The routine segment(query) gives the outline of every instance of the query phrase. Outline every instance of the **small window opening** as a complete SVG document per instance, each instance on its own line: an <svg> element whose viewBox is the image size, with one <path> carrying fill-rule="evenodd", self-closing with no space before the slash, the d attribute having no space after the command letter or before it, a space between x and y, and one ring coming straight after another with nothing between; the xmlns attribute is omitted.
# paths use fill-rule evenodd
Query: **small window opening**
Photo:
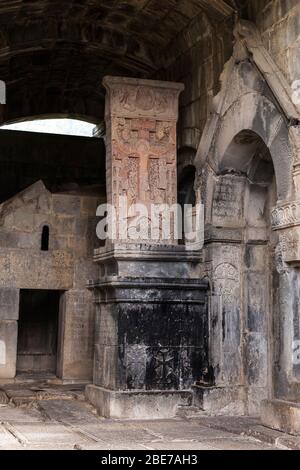
<svg viewBox="0 0 300 470"><path fill-rule="evenodd" d="M42 230L41 245L41 250L44 251L48 251L49 249L49 228L48 226L44 226Z"/></svg>

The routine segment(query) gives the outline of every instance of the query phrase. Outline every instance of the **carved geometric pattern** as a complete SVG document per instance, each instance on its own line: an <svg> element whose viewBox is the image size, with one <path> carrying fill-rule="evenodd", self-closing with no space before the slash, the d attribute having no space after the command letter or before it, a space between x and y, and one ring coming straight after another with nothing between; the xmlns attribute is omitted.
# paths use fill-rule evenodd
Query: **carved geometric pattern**
<svg viewBox="0 0 300 470"><path fill-rule="evenodd" d="M272 212L272 226L273 230L278 230L294 226L300 225L300 203L296 201L295 202L284 204L280 206L275 208Z"/></svg>

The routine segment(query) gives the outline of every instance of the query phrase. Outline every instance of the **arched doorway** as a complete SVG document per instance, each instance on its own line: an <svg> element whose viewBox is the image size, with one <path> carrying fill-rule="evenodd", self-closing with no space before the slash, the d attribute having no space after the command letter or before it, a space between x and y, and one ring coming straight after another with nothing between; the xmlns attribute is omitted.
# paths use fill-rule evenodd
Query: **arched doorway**
<svg viewBox="0 0 300 470"><path fill-rule="evenodd" d="M218 171L216 175L212 200L212 216L211 221L217 242L212 242L212 255L214 259L213 278L214 293L218 300L217 312L212 312L212 325L217 320L220 326L217 330L212 327L212 357L217 384L221 384L235 388L240 395L244 395L246 413L258 414L261 401L272 394L272 370L273 366L272 341L274 306L273 292L278 280L273 261L276 243L276 237L271 228L271 209L276 205L277 197L276 178L271 154L266 144L258 134L251 130L246 129L239 132L231 141L220 160Z"/></svg>

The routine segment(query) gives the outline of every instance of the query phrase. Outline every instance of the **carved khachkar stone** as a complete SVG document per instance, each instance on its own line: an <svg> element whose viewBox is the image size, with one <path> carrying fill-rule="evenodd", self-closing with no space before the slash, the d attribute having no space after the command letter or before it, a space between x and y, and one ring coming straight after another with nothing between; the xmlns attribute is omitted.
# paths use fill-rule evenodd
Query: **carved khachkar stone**
<svg viewBox="0 0 300 470"><path fill-rule="evenodd" d="M133 204L143 204L149 209L151 203L172 205L177 203L176 170L176 124L178 117L178 97L183 88L182 84L117 77L105 77L103 82L107 91L106 98L106 148L107 196L108 202L118 210L121 196L126 196L128 208Z"/></svg>
<svg viewBox="0 0 300 470"><path fill-rule="evenodd" d="M208 354L208 320L207 283L194 276L201 256L176 244L175 237L167 244L165 238L149 238L133 244L128 232L121 231L123 236L95 251L95 261L100 265L101 275L93 284L96 306L96 328L93 384L87 386L86 395L101 415L113 418L172 417L178 405L188 405L190 398L190 388L196 382L207 383L209 367ZM148 209L146 217L153 221L152 207L173 206L177 201L176 146L176 124L178 116L178 96L184 86L178 84L114 77L106 77L103 82L107 90L106 102L107 199L117 212L117 226L122 219L120 202L124 195L128 206L136 204ZM133 218L131 212L126 218Z"/></svg>

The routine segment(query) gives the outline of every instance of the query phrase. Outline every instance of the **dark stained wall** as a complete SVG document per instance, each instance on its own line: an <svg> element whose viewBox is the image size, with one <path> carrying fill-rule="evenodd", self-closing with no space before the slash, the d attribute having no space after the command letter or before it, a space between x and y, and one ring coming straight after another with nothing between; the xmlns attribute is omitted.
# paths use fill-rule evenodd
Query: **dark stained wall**
<svg viewBox="0 0 300 470"><path fill-rule="evenodd" d="M51 192L67 191L78 192L82 194L105 193L105 151L103 139L45 134L1 130L0 135L0 202L4 201L41 179Z"/></svg>

